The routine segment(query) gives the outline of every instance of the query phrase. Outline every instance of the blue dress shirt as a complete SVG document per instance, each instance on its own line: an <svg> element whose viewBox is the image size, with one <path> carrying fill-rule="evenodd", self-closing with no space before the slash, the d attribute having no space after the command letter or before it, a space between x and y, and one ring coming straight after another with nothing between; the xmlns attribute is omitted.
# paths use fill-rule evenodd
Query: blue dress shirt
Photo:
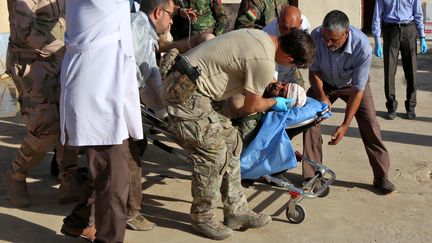
<svg viewBox="0 0 432 243"><path fill-rule="evenodd" d="M421 0L376 0L372 24L372 35L376 38L381 36L381 22L392 23L400 23L415 22L419 36L424 38L424 34L423 13L421 7Z"/></svg>
<svg viewBox="0 0 432 243"><path fill-rule="evenodd" d="M365 34L359 30L351 26L349 28L349 34L343 50L335 52L329 49L322 35L322 31L321 27L316 28L311 34L316 46L316 55L315 60L309 71L320 72L322 80L333 87L340 88L351 86L357 90L364 90L368 80L370 68L372 60L372 51L369 40Z"/></svg>

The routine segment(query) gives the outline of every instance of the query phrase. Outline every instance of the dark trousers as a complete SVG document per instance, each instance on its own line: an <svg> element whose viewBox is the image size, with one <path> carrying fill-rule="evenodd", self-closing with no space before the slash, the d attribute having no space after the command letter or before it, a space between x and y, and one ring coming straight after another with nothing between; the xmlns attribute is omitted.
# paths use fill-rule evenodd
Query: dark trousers
<svg viewBox="0 0 432 243"><path fill-rule="evenodd" d="M142 196L142 181L141 183L142 175L142 166L139 149L136 143L131 139L129 139L129 148L132 159L128 159L129 183L130 187L129 192L127 203L127 215L129 219L135 216L141 212Z"/></svg>
<svg viewBox="0 0 432 243"><path fill-rule="evenodd" d="M395 76L397 68L399 51L401 52L402 62L404 72L407 83L405 107L406 111L414 111L416 104L416 84L417 62L417 53L416 55L417 44L416 40L417 32L415 24L405 26L389 25L384 24L382 29L383 37L384 70L385 82L385 86L386 106L389 111L396 111L398 103L396 99L395 86Z"/></svg>
<svg viewBox="0 0 432 243"><path fill-rule="evenodd" d="M116 145L123 147L118 149L113 153L120 153L117 155L112 155L118 157L111 160L114 161L119 160L122 156L126 158L127 170L128 174L126 177L122 177L122 184L125 180L129 185L129 190L125 188L120 189L128 193L126 205L127 211L127 218L131 218L141 211L142 192L142 186L141 182L142 174L141 162L139 156L139 150L136 144L131 138L127 140L125 140L126 145ZM95 224L95 198L96 196L93 183L90 183L83 188L79 203L75 206L71 213L64 220L64 224L74 227L80 228L84 228ZM108 146L99 146L91 148L106 147L110 147ZM97 231L99 227L96 223ZM90 165L90 157L89 160Z"/></svg>
<svg viewBox="0 0 432 243"><path fill-rule="evenodd" d="M375 178L382 177L387 177L390 163L388 152L384 145L381 137L380 128L376 119L376 114L372 95L369 84L367 84L364 91L364 95L355 116L360 132L361 137ZM303 133L304 156L315 161L322 163L322 145L321 126L319 124L310 128ZM328 85L324 85L325 94L329 97L332 104L339 98L347 102L351 94L351 87L336 89ZM303 178L314 177L314 171L313 167L306 163L303 163ZM314 98L317 98L312 89L308 89L307 96Z"/></svg>

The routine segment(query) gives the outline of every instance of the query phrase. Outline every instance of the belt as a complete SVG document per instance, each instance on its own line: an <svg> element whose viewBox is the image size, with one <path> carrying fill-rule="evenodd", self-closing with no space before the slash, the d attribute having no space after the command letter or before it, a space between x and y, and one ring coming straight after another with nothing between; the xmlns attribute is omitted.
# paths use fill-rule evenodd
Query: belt
<svg viewBox="0 0 432 243"><path fill-rule="evenodd" d="M383 22L383 26L390 27L400 27L398 28L412 25L415 25L415 22L409 21L411 22L392 23L389 23Z"/></svg>
<svg viewBox="0 0 432 243"><path fill-rule="evenodd" d="M78 44L71 44L67 42L66 41L66 45L67 51L68 51L73 54L76 54L88 51L88 50L93 49L101 48L120 40L120 35L119 31L114 33L107 36L101 37L98 39L94 40L90 42Z"/></svg>

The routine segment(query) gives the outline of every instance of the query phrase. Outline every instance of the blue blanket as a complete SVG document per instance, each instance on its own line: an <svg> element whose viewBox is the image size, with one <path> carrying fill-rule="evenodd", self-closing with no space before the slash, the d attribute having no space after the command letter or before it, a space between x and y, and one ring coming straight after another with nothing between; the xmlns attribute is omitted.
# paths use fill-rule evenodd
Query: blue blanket
<svg viewBox="0 0 432 243"><path fill-rule="evenodd" d="M264 116L262 125L257 135L247 148L244 148L241 155L241 177L247 179L256 179L262 176L294 168L297 164L293 148L290 140L284 129L291 125L296 124L309 119L315 117L317 113L327 109L327 105L311 98L308 98L305 106L291 109L286 112L269 112ZM322 118L327 118L332 114L328 112Z"/></svg>

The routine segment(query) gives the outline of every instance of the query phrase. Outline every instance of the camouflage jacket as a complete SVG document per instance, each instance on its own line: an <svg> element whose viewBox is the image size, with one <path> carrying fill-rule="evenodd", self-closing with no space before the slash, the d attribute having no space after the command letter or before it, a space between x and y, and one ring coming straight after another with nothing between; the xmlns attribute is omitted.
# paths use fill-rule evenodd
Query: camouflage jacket
<svg viewBox="0 0 432 243"><path fill-rule="evenodd" d="M252 28L261 29L270 22L276 17L277 17L280 9L283 4L288 3L288 0L242 0L239 8L237 17L235 22L234 29L247 28Z"/></svg>
<svg viewBox="0 0 432 243"><path fill-rule="evenodd" d="M174 0L174 4L182 8L191 8L195 10L198 18L196 22L191 23L191 31L195 33L204 32L209 32L218 35L222 34L228 23L227 21L227 17L224 11L223 5L221 0ZM189 21L177 15L176 15L171 28L171 32L175 40L187 37L189 30Z"/></svg>
<svg viewBox="0 0 432 243"><path fill-rule="evenodd" d="M64 51L65 13L65 0L58 0L54 1L46 0L7 0L8 5L10 28L10 36L8 49L8 53L24 53L45 58L54 55L62 58Z"/></svg>

